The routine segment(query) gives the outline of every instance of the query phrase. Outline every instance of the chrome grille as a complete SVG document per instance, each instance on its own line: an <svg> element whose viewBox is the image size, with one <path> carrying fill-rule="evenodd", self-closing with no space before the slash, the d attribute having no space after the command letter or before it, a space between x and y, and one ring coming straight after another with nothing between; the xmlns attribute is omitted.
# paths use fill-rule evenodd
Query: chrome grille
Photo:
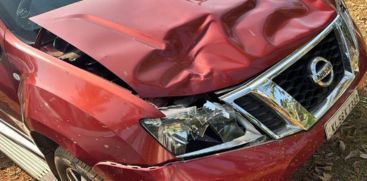
<svg viewBox="0 0 367 181"><path fill-rule="evenodd" d="M261 129L271 137L275 139L279 139L297 132L310 129L330 108L340 97L346 90L355 78L354 72L359 71L356 69L350 70L354 65L358 65L357 59L353 58L347 42L345 39L345 31L340 27L343 23L343 19L338 16L328 27L310 42L259 76L247 83L220 97L221 100L231 105L245 116L250 121ZM315 87L309 79L307 69L310 59L315 58L314 56L322 56L330 61L335 72L335 77L334 81L329 87L325 88Z"/></svg>
<svg viewBox="0 0 367 181"><path fill-rule="evenodd" d="M276 131L283 128L286 124L287 123L268 106L254 96L250 95L246 95L235 100L234 102L238 105L243 108L248 112L253 115L263 124L271 130Z"/></svg>
<svg viewBox="0 0 367 181"><path fill-rule="evenodd" d="M320 43L304 56L289 68L274 79L274 83L275 82L305 107L308 111L312 112L316 110L318 107L335 88L340 82L344 76L345 67L343 62L346 57L343 57L341 52L342 50L339 45L336 33L333 31L320 42ZM330 61L333 66L334 70L334 81L330 86L326 87L321 87L314 83L310 77L308 68L312 61L314 57L323 57Z"/></svg>

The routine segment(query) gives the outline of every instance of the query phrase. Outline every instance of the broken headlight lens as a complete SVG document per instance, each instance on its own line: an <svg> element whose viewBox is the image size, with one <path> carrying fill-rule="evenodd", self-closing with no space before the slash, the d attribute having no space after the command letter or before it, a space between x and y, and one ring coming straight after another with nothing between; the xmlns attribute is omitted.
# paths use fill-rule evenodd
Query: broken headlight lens
<svg viewBox="0 0 367 181"><path fill-rule="evenodd" d="M158 142L175 155L183 157L190 156L194 156L231 148L256 141L263 137L244 117L230 107L229 106L208 102L201 108L193 107L186 108L180 107L173 107L162 109L161 110L166 116L165 118L157 119L146 119L142 120L142 125L151 135L155 137Z"/></svg>

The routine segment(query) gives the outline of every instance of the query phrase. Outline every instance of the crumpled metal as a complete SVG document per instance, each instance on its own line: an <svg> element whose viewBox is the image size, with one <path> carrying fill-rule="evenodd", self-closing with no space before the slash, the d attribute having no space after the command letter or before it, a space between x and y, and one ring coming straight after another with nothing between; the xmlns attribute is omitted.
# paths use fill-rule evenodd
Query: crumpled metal
<svg viewBox="0 0 367 181"><path fill-rule="evenodd" d="M310 40L326 26L336 15L334 6L326 0L289 0L285 1L267 0L167 0L141 0L137 1L125 0L89 0L80 2L31 18L34 22L70 43L98 61L118 76L137 92L142 97L161 97L195 95L229 87L243 82L270 67Z"/></svg>

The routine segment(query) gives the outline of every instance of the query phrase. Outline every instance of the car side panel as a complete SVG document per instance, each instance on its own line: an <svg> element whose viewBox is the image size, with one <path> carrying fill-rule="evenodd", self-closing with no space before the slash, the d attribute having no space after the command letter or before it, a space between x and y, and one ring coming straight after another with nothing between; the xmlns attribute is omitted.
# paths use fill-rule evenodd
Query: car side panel
<svg viewBox="0 0 367 181"><path fill-rule="evenodd" d="M92 165L100 161L115 161L128 164L150 165L159 164L175 158L157 143L139 124L140 119L147 117L153 118L163 116L158 110L132 94L128 91L118 86L92 74L61 61L21 42L10 31L6 35L5 45L13 66L20 72L21 78L19 90L19 95L26 124L31 131L37 132L51 139L69 151L82 161Z"/></svg>
<svg viewBox="0 0 367 181"><path fill-rule="evenodd" d="M18 99L17 94L17 88L18 82L13 78L12 73L16 73L11 70L12 69L8 62L8 59L4 45L5 32L8 31L6 27L0 19L0 75L0 119L17 128L22 130L23 126L19 121L21 119L20 112L20 108Z"/></svg>

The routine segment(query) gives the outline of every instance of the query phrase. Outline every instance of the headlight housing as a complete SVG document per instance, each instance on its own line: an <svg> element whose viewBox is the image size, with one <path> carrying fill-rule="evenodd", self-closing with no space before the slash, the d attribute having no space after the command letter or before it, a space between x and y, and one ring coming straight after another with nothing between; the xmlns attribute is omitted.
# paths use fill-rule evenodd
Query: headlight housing
<svg viewBox="0 0 367 181"><path fill-rule="evenodd" d="M159 141L161 145L178 157L189 157L232 148L238 146L252 143L263 137L261 133L241 115L229 106L210 102L206 102L202 108L192 107L187 108L181 107L176 107L164 108L160 110L167 116L165 118L157 119L145 119L141 122L144 128Z"/></svg>

